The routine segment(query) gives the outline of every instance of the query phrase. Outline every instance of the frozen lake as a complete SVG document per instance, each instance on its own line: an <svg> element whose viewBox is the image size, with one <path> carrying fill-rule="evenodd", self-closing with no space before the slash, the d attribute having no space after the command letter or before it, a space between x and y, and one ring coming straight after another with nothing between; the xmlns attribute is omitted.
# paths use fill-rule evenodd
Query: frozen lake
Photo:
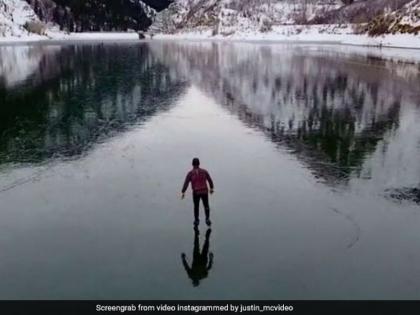
<svg viewBox="0 0 420 315"><path fill-rule="evenodd" d="M372 50L329 46L252 43L178 42L173 42L0 46L0 299L419 299L420 289L420 65L392 58L382 59ZM188 264L192 264L194 246L204 247L207 229L202 223L199 236L194 234L191 193L183 201L178 197L193 156L198 156L215 181L215 194L210 198L213 226L207 238L209 251L197 257L189 274L184 268L180 254L185 253ZM398 55L395 50L384 51L384 55ZM210 252L213 256L213 266L208 270Z"/></svg>

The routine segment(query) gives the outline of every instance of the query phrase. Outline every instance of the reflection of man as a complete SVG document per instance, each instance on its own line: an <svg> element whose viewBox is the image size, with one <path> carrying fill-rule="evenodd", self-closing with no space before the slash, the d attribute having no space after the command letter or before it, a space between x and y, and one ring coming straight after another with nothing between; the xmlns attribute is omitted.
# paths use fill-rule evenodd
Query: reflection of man
<svg viewBox="0 0 420 315"><path fill-rule="evenodd" d="M210 187L210 192L212 195L214 191L214 187L212 179L207 171L207 170L200 168L200 162L198 158L194 158L192 162L193 168L186 176L182 190L181 198L184 199L186 191L190 182L192 187L193 192L194 210L194 215L195 219L194 224L196 227L199 223L199 204L201 199L204 206L206 218L206 223L209 227L211 225L210 216L210 211L208 194L209 190L208 191L207 181Z"/></svg>
<svg viewBox="0 0 420 315"><path fill-rule="evenodd" d="M196 228L195 231L193 257L192 263L190 267L186 259L185 253L181 254L183 265L189 277L192 281L193 286L195 287L199 286L201 280L207 278L209 272L212 267L213 263L213 253L209 252L209 242L211 231L211 229L207 229L205 241L201 254L200 251L199 232Z"/></svg>

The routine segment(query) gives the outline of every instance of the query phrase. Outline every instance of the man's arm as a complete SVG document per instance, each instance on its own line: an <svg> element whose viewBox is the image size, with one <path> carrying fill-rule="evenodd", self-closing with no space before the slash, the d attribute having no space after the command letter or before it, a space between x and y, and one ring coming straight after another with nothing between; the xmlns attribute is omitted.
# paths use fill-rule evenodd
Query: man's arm
<svg viewBox="0 0 420 315"><path fill-rule="evenodd" d="M212 179L209 173L206 171L206 178L209 183L211 191L212 190L214 190L214 184Z"/></svg>
<svg viewBox="0 0 420 315"><path fill-rule="evenodd" d="M191 180L191 173L189 172L186 177L184 183L182 190L182 194L186 194L185 193Z"/></svg>

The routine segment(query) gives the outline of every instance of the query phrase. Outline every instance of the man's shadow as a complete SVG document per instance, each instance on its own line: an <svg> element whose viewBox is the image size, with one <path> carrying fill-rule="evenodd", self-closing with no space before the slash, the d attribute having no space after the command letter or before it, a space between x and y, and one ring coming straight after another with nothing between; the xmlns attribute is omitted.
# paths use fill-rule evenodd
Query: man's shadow
<svg viewBox="0 0 420 315"><path fill-rule="evenodd" d="M207 278L209 272L212 267L213 263L213 258L214 256L212 252L209 253L210 241L211 229L209 228L206 233L205 238L205 242L202 250L200 254L200 250L199 231L196 227L194 230L194 242L193 257L192 262L190 267L187 261L185 253L181 255L183 265L189 277L192 281L193 286L197 288L200 284L200 281Z"/></svg>

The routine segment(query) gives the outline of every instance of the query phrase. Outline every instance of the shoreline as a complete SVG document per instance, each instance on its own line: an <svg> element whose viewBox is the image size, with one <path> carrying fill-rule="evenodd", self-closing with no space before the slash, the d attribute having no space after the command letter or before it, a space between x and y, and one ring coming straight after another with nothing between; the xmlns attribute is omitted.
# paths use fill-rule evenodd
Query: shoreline
<svg viewBox="0 0 420 315"><path fill-rule="evenodd" d="M34 35L19 37L10 37L0 38L0 46L28 45L29 44L53 44L78 42L102 42L147 41L151 40L170 41L180 40L187 41L211 41L234 42L265 43L315 44L324 45L332 45L362 47L382 49L383 48L411 50L420 52L420 35L405 34L385 35L377 37L370 37L364 34L354 34L349 31L350 26L340 29L338 33L334 28L335 33L327 33L324 26L313 26L300 29L297 25L277 27L272 31L267 33L253 32L239 32L229 35L218 35L212 36L210 30L199 31L195 32L182 32L174 34L157 34L153 36L153 39L148 36L144 39L139 39L138 33L126 33L122 32L110 33L111 32L104 33L94 32L63 34L64 33L50 33L46 36ZM331 31L332 26L328 26Z"/></svg>
<svg viewBox="0 0 420 315"><path fill-rule="evenodd" d="M415 49L420 50L420 35L402 34L389 34L376 37L372 37L362 34L354 34L350 33L340 34L306 32L297 34L288 34L271 32L269 33L260 33L256 32L250 33L236 33L232 35L218 35L212 36L208 31L203 32L185 32L173 34L158 34L154 35L153 40L190 40L195 41L199 40L220 41L259 42L273 42L308 43L315 44L319 43L375 47ZM0 45L24 44L29 43L39 43L77 41L115 41L134 40L141 41L136 33L102 33L97 32L93 33L49 34L45 36L35 35L20 37L0 37ZM145 40L152 39L148 35Z"/></svg>
<svg viewBox="0 0 420 315"><path fill-rule="evenodd" d="M135 40L139 40L138 33L118 32L113 33L109 32L104 33L98 32L72 33L69 34L59 33L49 33L46 35L35 35L16 37L6 37L0 38L0 45L4 46L8 45L41 43L58 42L85 41L114 41Z"/></svg>
<svg viewBox="0 0 420 315"><path fill-rule="evenodd" d="M264 33L253 30L237 31L228 35L212 35L212 30L206 30L191 32L182 32L174 34L156 34L155 39L175 40L180 39L187 40L202 40L206 39L228 41L265 42L313 43L317 43L360 46L382 48L400 48L420 50L420 35L406 34L387 34L375 37L371 37L366 34L355 34L352 25L279 25L274 27L271 31Z"/></svg>

